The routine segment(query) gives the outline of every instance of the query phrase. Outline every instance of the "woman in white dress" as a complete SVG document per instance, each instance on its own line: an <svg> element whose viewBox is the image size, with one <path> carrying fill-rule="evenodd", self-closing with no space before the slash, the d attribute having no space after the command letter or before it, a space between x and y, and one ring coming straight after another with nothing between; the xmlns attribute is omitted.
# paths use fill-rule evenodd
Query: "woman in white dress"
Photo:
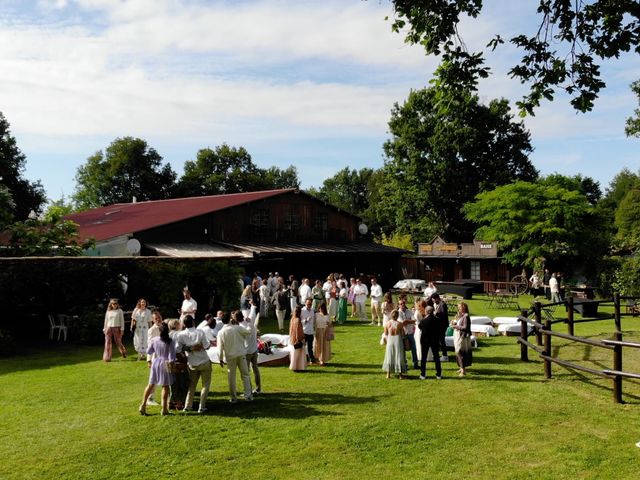
<svg viewBox="0 0 640 480"><path fill-rule="evenodd" d="M433 282L429 282L427 287L425 289L424 294L424 298L427 299L431 298L432 295L437 292L437 289Z"/></svg>
<svg viewBox="0 0 640 480"><path fill-rule="evenodd" d="M133 339L134 347L138 354L138 360L145 360L148 347L148 331L152 323L151 312L147 307L147 300L141 297L138 301L131 318L131 331L134 332Z"/></svg>
<svg viewBox="0 0 640 480"><path fill-rule="evenodd" d="M384 332L386 340L386 344L385 355L382 368L386 373L386 378L389 379L392 373L397 373L402 380L407 371L407 365L403 341L404 329L402 323L398 321L399 314L398 310L393 310L390 315L390 319L384 328Z"/></svg>
<svg viewBox="0 0 640 480"><path fill-rule="evenodd" d="M415 302L413 318L417 325L420 321L426 317L426 309L427 303L424 299ZM421 338L421 330L418 328L416 328L414 334L418 361L419 363L422 357Z"/></svg>

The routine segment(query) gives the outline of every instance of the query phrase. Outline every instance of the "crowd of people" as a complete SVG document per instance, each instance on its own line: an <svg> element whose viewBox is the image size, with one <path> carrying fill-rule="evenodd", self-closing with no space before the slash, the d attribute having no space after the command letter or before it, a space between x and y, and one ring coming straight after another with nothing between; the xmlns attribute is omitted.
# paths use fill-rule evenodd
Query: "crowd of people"
<svg viewBox="0 0 640 480"><path fill-rule="evenodd" d="M426 379L426 364L430 354L435 364L436 378L442 378L441 362L449 360L445 338L448 330L453 336L459 376L464 376L471 362L470 321L467 304L461 303L454 319L450 323L447 304L440 298L434 285L430 282L422 297L416 301L412 309L408 308L406 295L400 294L396 305L390 292L384 293L376 278L370 278L370 289L362 278L346 279L344 275L330 273L325 281L302 278L299 282L292 274L287 281L276 272L263 279L256 273L253 278L241 277L239 281L239 309L226 314L221 310L214 316L208 312L198 325L196 321L198 306L187 287L183 291L183 302L178 310L179 318L164 321L159 311L150 309L146 299L140 299L131 315L131 328L134 347L139 360L146 360L150 370L148 383L138 410L145 416L147 405L157 404L154 397L157 385L161 387L161 413L166 416L171 408L189 411L193 409L196 387L201 384L198 413L207 412L206 401L211 383L211 360L207 350L215 347L221 368L227 366L230 403L237 403L236 376L240 372L244 401L250 401L263 390L258 360L259 322L273 311L281 334L285 332L284 318L289 312L290 369L297 372L307 369L309 364L323 366L332 358L331 343L335 336L334 325L345 323L351 306L351 317L383 328L380 344L386 345L382 368L388 378L395 373L402 379L408 371L407 354L415 370L420 369L420 379ZM116 299L110 299L104 321L105 344L103 361L111 361L114 341L123 358L128 354L121 340L125 327L124 315ZM371 305L371 319L367 318L365 305L368 297ZM256 387L252 388L251 371Z"/></svg>

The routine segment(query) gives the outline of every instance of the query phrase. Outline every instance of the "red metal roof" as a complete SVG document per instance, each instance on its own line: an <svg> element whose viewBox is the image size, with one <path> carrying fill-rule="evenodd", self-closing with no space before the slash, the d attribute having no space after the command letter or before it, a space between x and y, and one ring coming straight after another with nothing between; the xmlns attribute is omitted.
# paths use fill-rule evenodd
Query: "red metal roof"
<svg viewBox="0 0 640 480"><path fill-rule="evenodd" d="M295 188L263 191L211 196L193 197L132 203L121 203L69 215L64 218L79 223L79 233L81 238L94 238L97 242L127 234L130 234L213 212L260 200L294 191Z"/></svg>

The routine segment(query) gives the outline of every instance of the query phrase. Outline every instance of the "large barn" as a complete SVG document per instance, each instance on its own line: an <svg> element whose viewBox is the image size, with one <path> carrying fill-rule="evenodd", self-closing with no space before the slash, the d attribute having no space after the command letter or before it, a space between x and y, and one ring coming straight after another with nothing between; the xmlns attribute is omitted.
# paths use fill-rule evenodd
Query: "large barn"
<svg viewBox="0 0 640 480"><path fill-rule="evenodd" d="M110 257L128 256L132 255L229 259L245 267L246 271L275 272L318 278L330 272L340 272L349 275L378 275L384 283L391 284L400 276L399 259L405 251L372 242L359 218L296 189L283 189L222 195L115 204L70 215L66 218L78 224L81 237L94 239L97 247L89 254Z"/></svg>

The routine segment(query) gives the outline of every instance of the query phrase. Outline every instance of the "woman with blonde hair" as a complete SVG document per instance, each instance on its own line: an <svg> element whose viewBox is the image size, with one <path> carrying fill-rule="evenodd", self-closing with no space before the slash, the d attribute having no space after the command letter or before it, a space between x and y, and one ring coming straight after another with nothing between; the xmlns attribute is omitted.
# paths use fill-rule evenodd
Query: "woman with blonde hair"
<svg viewBox="0 0 640 480"><path fill-rule="evenodd" d="M146 353L148 346L148 331L152 324L151 313L147 307L148 305L146 299L142 298L138 300L138 301L131 317L131 331L134 332L133 339L134 347L138 354L138 360L142 360L146 359Z"/></svg>
<svg viewBox="0 0 640 480"><path fill-rule="evenodd" d="M115 341L118 349L124 358L126 358L127 353L122 341L122 336L125 328L124 315L118 303L118 299L112 298L109 303L105 315L103 330L105 337L105 343L103 355L103 360L106 362L110 362L112 358L112 341Z"/></svg>
<svg viewBox="0 0 640 480"><path fill-rule="evenodd" d="M289 339L289 344L293 347L293 351L290 354L290 369L294 371L302 371L306 370L307 366L306 352L304 347L305 337L301 320L301 306L297 305L292 314L290 322Z"/></svg>
<svg viewBox="0 0 640 480"><path fill-rule="evenodd" d="M454 320L452 320L451 325L454 330L454 347L456 355L456 359L459 367L458 373L461 377L466 375L466 367L471 366L472 362L471 339L471 326L468 305L462 301L458 306L458 310Z"/></svg>

